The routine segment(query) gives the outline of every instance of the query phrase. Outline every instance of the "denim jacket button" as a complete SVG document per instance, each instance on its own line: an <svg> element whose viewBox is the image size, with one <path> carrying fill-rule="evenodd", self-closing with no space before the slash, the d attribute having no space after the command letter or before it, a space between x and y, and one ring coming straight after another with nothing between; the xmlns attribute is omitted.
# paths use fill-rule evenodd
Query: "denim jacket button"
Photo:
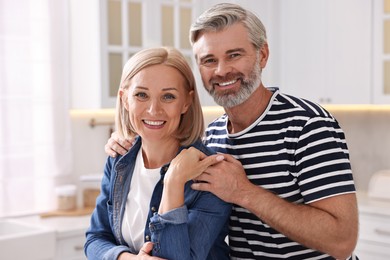
<svg viewBox="0 0 390 260"><path fill-rule="evenodd" d="M150 241L150 236L148 235L146 235L145 238L146 241Z"/></svg>
<svg viewBox="0 0 390 260"><path fill-rule="evenodd" d="M151 211L154 212L156 212L156 207L152 206L154 207L151 207Z"/></svg>

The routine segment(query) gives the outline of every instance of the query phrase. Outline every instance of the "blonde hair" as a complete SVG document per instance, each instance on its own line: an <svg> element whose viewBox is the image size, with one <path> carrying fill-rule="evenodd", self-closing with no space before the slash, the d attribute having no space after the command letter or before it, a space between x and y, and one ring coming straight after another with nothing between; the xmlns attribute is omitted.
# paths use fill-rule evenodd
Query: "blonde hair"
<svg viewBox="0 0 390 260"><path fill-rule="evenodd" d="M209 32L207 31L217 32L221 31L228 27L237 23L242 23L248 31L248 35L249 39L257 50L261 49L267 41L266 30L259 18L253 13L236 4L226 3L221 3L213 6L200 15L196 21L191 25L189 38L192 46L198 39L199 35L203 32Z"/></svg>
<svg viewBox="0 0 390 260"><path fill-rule="evenodd" d="M140 71L152 65L162 64L176 69L182 74L185 80L185 87L188 94L193 90L192 101L186 113L182 115L181 121L178 129L176 138L179 140L181 145L186 146L190 145L203 136L204 132L204 120L199 98L196 87L194 76L190 67L185 58L177 49L169 47L160 47L158 48L151 48L142 50L133 55L124 66L120 83L119 89L126 90L128 89L132 78ZM116 129L120 137L125 138L129 138L137 135L130 121L128 112L126 109L118 90L115 120Z"/></svg>

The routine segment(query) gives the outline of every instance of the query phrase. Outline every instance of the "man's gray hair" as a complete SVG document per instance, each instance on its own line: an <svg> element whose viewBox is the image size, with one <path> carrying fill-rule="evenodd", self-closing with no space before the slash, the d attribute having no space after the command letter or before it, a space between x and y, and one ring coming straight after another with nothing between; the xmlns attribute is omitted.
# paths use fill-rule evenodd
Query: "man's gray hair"
<svg viewBox="0 0 390 260"><path fill-rule="evenodd" d="M237 23L243 23L248 31L249 38L253 45L258 51L267 42L266 31L264 26L258 17L250 11L245 9L238 5L229 3L220 3L222 4L217 4L212 7L199 16L197 20L192 25L190 29L190 41L192 46L198 39L199 35L203 32L211 31L216 32L222 31L225 28Z"/></svg>

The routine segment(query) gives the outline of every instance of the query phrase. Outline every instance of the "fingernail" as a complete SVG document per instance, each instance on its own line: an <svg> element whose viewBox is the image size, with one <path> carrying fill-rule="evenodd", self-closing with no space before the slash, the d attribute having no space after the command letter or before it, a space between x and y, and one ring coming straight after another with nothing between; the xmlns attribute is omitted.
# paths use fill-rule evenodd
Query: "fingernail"
<svg viewBox="0 0 390 260"><path fill-rule="evenodd" d="M221 161L224 160L224 156L222 155L218 155L216 158L217 161Z"/></svg>

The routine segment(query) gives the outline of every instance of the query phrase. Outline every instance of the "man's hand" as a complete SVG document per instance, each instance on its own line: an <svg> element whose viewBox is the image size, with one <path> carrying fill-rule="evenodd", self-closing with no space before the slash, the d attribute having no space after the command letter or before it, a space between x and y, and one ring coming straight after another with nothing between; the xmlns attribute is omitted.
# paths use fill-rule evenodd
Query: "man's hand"
<svg viewBox="0 0 390 260"><path fill-rule="evenodd" d="M235 200L242 195L241 191L245 190L246 185L252 185L248 179L241 163L232 156L228 154L223 154L224 160L217 164L215 164L209 167L198 177L194 180L199 181L199 182L192 184L192 189L197 190L208 191L214 194L218 197L226 202L235 203Z"/></svg>
<svg viewBox="0 0 390 260"><path fill-rule="evenodd" d="M265 223L291 239L303 245L328 254L337 259L346 259L354 249L358 235L358 213L355 193L338 195L316 201L309 204L298 204L290 202L267 190L253 184L249 181L241 164L231 156L224 154L224 161L209 167L205 172L195 179L206 183L196 183L192 184L192 188L196 190L210 191L224 201L236 204L244 208L255 215Z"/></svg>
<svg viewBox="0 0 390 260"><path fill-rule="evenodd" d="M118 154L123 155L133 146L134 139L130 140L120 138L117 133L118 132L113 132L110 138L107 142L104 148L107 155L111 156L112 157L116 157Z"/></svg>

